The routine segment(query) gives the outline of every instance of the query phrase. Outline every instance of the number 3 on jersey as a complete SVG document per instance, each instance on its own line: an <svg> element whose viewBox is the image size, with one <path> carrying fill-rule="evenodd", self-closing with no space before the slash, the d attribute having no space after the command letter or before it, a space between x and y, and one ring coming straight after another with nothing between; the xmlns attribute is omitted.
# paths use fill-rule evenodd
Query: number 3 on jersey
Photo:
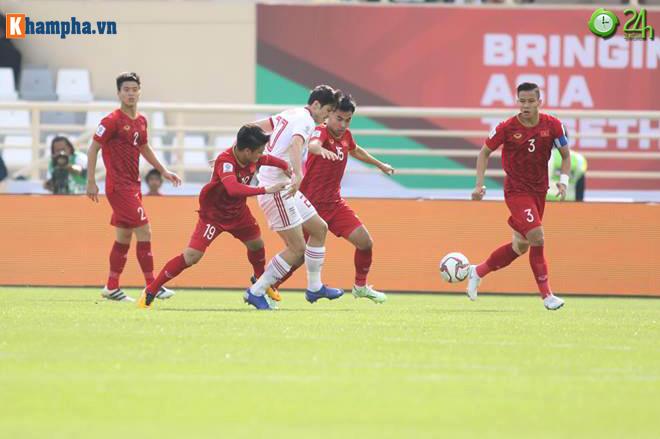
<svg viewBox="0 0 660 439"><path fill-rule="evenodd" d="M535 150L535 139L533 138L529 139L528 140L530 147L528 149L529 152L534 152Z"/></svg>

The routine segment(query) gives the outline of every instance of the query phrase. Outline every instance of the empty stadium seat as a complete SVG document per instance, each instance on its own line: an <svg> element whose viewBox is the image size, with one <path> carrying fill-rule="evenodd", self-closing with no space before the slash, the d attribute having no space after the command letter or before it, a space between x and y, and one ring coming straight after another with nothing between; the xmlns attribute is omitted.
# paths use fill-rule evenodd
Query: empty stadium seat
<svg viewBox="0 0 660 439"><path fill-rule="evenodd" d="M15 148L9 147L4 149L3 147L2 156L8 168L15 168L28 165L32 163L32 150L28 148ZM32 139L30 136L14 135L7 135L4 140L4 144L17 145L23 145L28 146L32 145Z"/></svg>
<svg viewBox="0 0 660 439"><path fill-rule="evenodd" d="M57 77L56 93L60 101L66 101L87 102L92 100L93 96L91 92L91 88L89 71L82 69L59 69Z"/></svg>
<svg viewBox="0 0 660 439"><path fill-rule="evenodd" d="M13 70L10 68L6 68L2 67L4 68L0 68L0 101L12 101L17 99L18 95L15 89L15 84Z"/></svg>
<svg viewBox="0 0 660 439"><path fill-rule="evenodd" d="M57 97L54 90L54 86L52 74L50 70L46 68L36 67L29 67L23 69L21 74L19 88L19 95L21 99L28 100L43 100L47 101L52 100L56 100Z"/></svg>
<svg viewBox="0 0 660 439"><path fill-rule="evenodd" d="M187 165L208 165L208 157L206 151L189 151L188 148L200 148L206 146L206 141L205 136L199 135L186 135L184 138L184 145L183 162Z"/></svg>

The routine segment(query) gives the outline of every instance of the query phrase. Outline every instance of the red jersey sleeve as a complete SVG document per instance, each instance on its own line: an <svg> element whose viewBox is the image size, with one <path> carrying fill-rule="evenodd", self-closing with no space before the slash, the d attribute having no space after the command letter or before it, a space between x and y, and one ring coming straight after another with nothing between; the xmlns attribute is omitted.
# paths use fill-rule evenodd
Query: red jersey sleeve
<svg viewBox="0 0 660 439"><path fill-rule="evenodd" d="M566 130L564 126L559 119L552 117L551 120L551 127L553 142L553 146L558 148L563 147L568 145L568 135Z"/></svg>
<svg viewBox="0 0 660 439"><path fill-rule="evenodd" d="M349 131L347 131L348 135L348 139L349 141L348 150L349 152L355 150L357 147L351 132Z"/></svg>
<svg viewBox="0 0 660 439"><path fill-rule="evenodd" d="M231 173L231 175L226 176L222 179L222 183L224 186L228 194L233 197L237 197L244 196L244 197L265 194L265 187L254 187L246 185L239 183L235 175Z"/></svg>
<svg viewBox="0 0 660 439"><path fill-rule="evenodd" d="M116 130L116 124L115 119L109 116L105 116L99 124L92 139L103 145L111 138Z"/></svg>
<svg viewBox="0 0 660 439"><path fill-rule="evenodd" d="M492 130L485 142L485 144L489 149L493 151L497 149L504 141L506 137L506 127L507 125L505 121L498 123L496 128Z"/></svg>
<svg viewBox="0 0 660 439"><path fill-rule="evenodd" d="M144 123L144 127L143 132L140 133L140 137L145 136L139 140L143 141L142 142L141 145L144 145L148 143L148 138L149 140L148 133L148 122L146 117L142 116L143 121Z"/></svg>
<svg viewBox="0 0 660 439"><path fill-rule="evenodd" d="M258 166L272 166L277 167L283 170L288 170L288 163L281 159L271 155L262 155L257 163Z"/></svg>
<svg viewBox="0 0 660 439"><path fill-rule="evenodd" d="M327 132L327 128L321 125L316 127L311 136L309 142L318 139L321 143L322 144L327 140L328 136Z"/></svg>

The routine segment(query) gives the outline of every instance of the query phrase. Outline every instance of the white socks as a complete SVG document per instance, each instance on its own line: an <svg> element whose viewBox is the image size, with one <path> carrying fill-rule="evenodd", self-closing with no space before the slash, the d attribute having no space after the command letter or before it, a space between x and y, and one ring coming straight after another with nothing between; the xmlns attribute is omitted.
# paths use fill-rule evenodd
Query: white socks
<svg viewBox="0 0 660 439"><path fill-rule="evenodd" d="M278 253L271 260L267 266L262 276L257 281L257 282L250 287L250 292L254 295L259 296L263 296L268 287L274 284L288 273L291 267Z"/></svg>
<svg viewBox="0 0 660 439"><path fill-rule="evenodd" d="M315 292L321 289L322 285L321 278L321 273L325 255L325 247L313 247L306 245L305 255L304 257L307 273L308 285L307 289L310 291Z"/></svg>

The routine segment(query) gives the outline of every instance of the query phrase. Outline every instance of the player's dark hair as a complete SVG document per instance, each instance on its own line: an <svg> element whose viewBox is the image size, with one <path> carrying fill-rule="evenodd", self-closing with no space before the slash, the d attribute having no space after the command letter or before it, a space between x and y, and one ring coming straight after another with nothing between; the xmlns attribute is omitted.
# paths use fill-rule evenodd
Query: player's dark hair
<svg viewBox="0 0 660 439"><path fill-rule="evenodd" d="M162 176L160 172L157 169L153 168L146 174L145 178L145 182L148 182L151 177L156 177L162 180Z"/></svg>
<svg viewBox="0 0 660 439"><path fill-rule="evenodd" d="M536 95L540 98L540 91L538 85L534 83L529 82L526 82L519 84L517 88L517 95L522 91L536 91Z"/></svg>
<svg viewBox="0 0 660 439"><path fill-rule="evenodd" d="M122 72L116 79L117 90L120 91L123 83L126 82L132 81L137 83L139 88L141 86L140 79L137 73L133 72Z"/></svg>
<svg viewBox="0 0 660 439"><path fill-rule="evenodd" d="M312 105L317 100L321 106L332 105L334 109L338 104L340 98L342 94L341 91L333 89L331 86L325 85L319 85L311 90L308 100L308 105Z"/></svg>
<svg viewBox="0 0 660 439"><path fill-rule="evenodd" d="M338 111L355 113L356 108L356 103L353 98L350 94L343 94L341 97L337 106Z"/></svg>
<svg viewBox="0 0 660 439"><path fill-rule="evenodd" d="M66 143L71 155L75 154L75 149L72 143L67 137L62 135L57 135L59 136L54 137L51 142L51 155L55 154L54 153L54 146L56 142L63 141Z"/></svg>
<svg viewBox="0 0 660 439"><path fill-rule="evenodd" d="M254 151L265 145L270 139L270 135L266 134L258 125L251 124L243 125L238 132L236 142L236 146L238 150L243 150L247 148Z"/></svg>

